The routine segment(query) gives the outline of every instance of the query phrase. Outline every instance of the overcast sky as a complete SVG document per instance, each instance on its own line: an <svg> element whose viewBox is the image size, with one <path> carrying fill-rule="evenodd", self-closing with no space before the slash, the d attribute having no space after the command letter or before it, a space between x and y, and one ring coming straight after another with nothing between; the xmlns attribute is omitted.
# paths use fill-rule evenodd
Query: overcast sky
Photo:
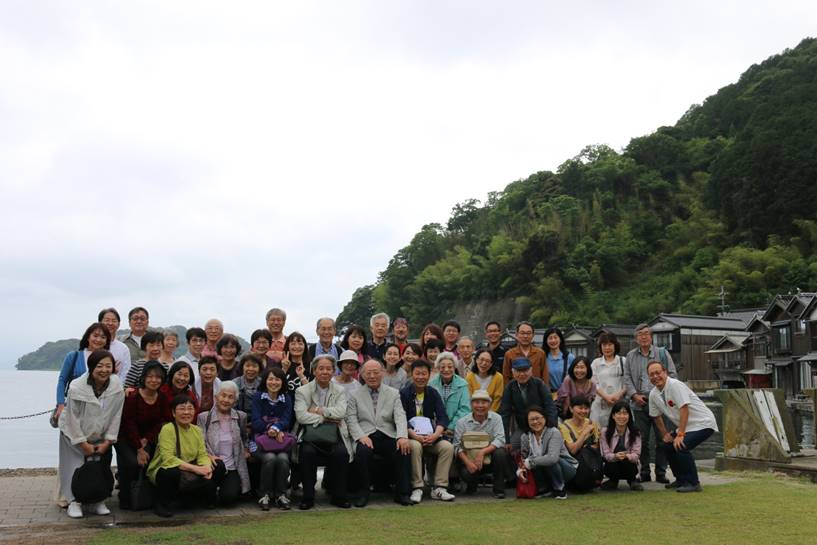
<svg viewBox="0 0 817 545"><path fill-rule="evenodd" d="M135 304L149 308L152 325L201 325L210 317L222 317L228 331L247 337L273 305L288 310L287 332L296 329L314 337L314 319L321 315L336 316L358 286L369 284L424 223L445 222L454 203L478 198L539 170L553 170L588 144L606 143L620 150L631 138L675 122L690 107L735 80L748 67L816 33L817 13L813 2L575 2L396 1L320 2L81 2L6 0L0 2L0 244L0 368L49 340L80 336L102 307L115 306L124 315Z"/></svg>

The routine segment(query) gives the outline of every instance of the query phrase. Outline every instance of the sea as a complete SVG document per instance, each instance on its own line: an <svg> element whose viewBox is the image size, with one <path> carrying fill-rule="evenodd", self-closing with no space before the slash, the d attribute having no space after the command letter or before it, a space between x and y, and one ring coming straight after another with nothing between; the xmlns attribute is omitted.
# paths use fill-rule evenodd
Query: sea
<svg viewBox="0 0 817 545"><path fill-rule="evenodd" d="M5 445L0 451L0 469L13 468L55 468L58 463L58 450L59 430L51 428L49 424L49 414L28 418L12 419L8 418L51 410L55 404L55 394L58 371L19 371L12 369L0 369L0 437Z"/></svg>

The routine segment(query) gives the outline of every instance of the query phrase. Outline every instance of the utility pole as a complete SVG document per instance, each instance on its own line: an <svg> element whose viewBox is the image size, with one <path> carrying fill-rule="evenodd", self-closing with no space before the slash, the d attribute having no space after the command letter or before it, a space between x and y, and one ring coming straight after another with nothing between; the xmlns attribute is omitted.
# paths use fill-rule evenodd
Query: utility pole
<svg viewBox="0 0 817 545"><path fill-rule="evenodd" d="M721 284L720 291L717 297L720 297L721 303L720 302L721 315L725 315L726 311L729 307L728 306L725 302L725 298L728 293L725 290L724 286L722 285Z"/></svg>

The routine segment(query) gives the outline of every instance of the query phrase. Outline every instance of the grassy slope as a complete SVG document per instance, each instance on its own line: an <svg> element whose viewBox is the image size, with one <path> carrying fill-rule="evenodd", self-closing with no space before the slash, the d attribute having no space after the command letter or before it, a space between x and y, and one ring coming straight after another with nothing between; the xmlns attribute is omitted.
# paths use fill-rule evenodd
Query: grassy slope
<svg viewBox="0 0 817 545"><path fill-rule="evenodd" d="M99 534L93 544L199 544L255 544L278 543L334 545L356 544L485 543L576 545L639 544L679 545L732 544L801 544L817 542L817 495L814 485L764 475L724 485L707 487L702 494L682 495L667 491L604 493L571 497L565 502L550 500L513 500L444 504L427 502L411 508L370 508L363 510L273 514L219 525L198 524L170 530L118 530Z"/></svg>

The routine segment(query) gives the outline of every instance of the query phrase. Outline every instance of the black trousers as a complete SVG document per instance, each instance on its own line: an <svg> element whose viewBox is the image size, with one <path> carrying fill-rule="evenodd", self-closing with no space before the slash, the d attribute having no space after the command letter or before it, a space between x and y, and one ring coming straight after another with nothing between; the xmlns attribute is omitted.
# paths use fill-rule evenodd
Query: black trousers
<svg viewBox="0 0 817 545"><path fill-rule="evenodd" d="M317 469L319 465L326 466L332 476L330 493L336 501L347 501L348 459L348 453L343 442L338 440L330 449L324 449L317 447L311 443L303 442L299 445L299 465L303 490L303 499L314 501L315 493L315 486L317 479Z"/></svg>
<svg viewBox="0 0 817 545"><path fill-rule="evenodd" d="M117 469L119 488L119 494L120 504L130 504L130 493L131 483L138 479L140 473L147 468L138 466L136 450L130 445L124 442L118 442L113 445L117 455ZM154 444L148 444L145 448L152 458L155 448Z"/></svg>
<svg viewBox="0 0 817 545"><path fill-rule="evenodd" d="M483 466L481 470L474 474L469 473L464 464L458 460L459 475L463 482L465 482L467 487L472 488L477 486L479 476L485 474L491 473L493 483L492 488L494 493L504 493L506 469L510 458L508 451L503 447L494 450L491 454L491 463Z"/></svg>
<svg viewBox="0 0 817 545"><path fill-rule="evenodd" d="M625 461L605 462L603 468L603 473L612 480L623 480L630 481L635 480L638 474L638 469L637 464L624 460Z"/></svg>
<svg viewBox="0 0 817 545"><path fill-rule="evenodd" d="M183 471L177 467L166 469L158 469L156 476L156 485L157 491L156 502L167 507L169 503L177 499L183 494L189 497L205 498L208 502L214 503L217 497L217 489L226 477L226 470L223 463L217 464L210 479L199 477L191 487L184 491L180 490L181 479Z"/></svg>
<svg viewBox="0 0 817 545"><path fill-rule="evenodd" d="M372 468L374 455L380 456L395 475L396 495L410 495L411 454L402 454L397 448L397 442L395 438L390 437L379 431L377 431L369 436L373 445L372 449L358 442L356 446L355 457L353 462L355 473L359 480L359 495L368 495L370 490Z"/></svg>
<svg viewBox="0 0 817 545"><path fill-rule="evenodd" d="M213 475L218 491L218 499L221 504L225 506L229 506L235 504L241 496L241 484L240 477L237 470L227 470L222 460L218 460L214 469Z"/></svg>

